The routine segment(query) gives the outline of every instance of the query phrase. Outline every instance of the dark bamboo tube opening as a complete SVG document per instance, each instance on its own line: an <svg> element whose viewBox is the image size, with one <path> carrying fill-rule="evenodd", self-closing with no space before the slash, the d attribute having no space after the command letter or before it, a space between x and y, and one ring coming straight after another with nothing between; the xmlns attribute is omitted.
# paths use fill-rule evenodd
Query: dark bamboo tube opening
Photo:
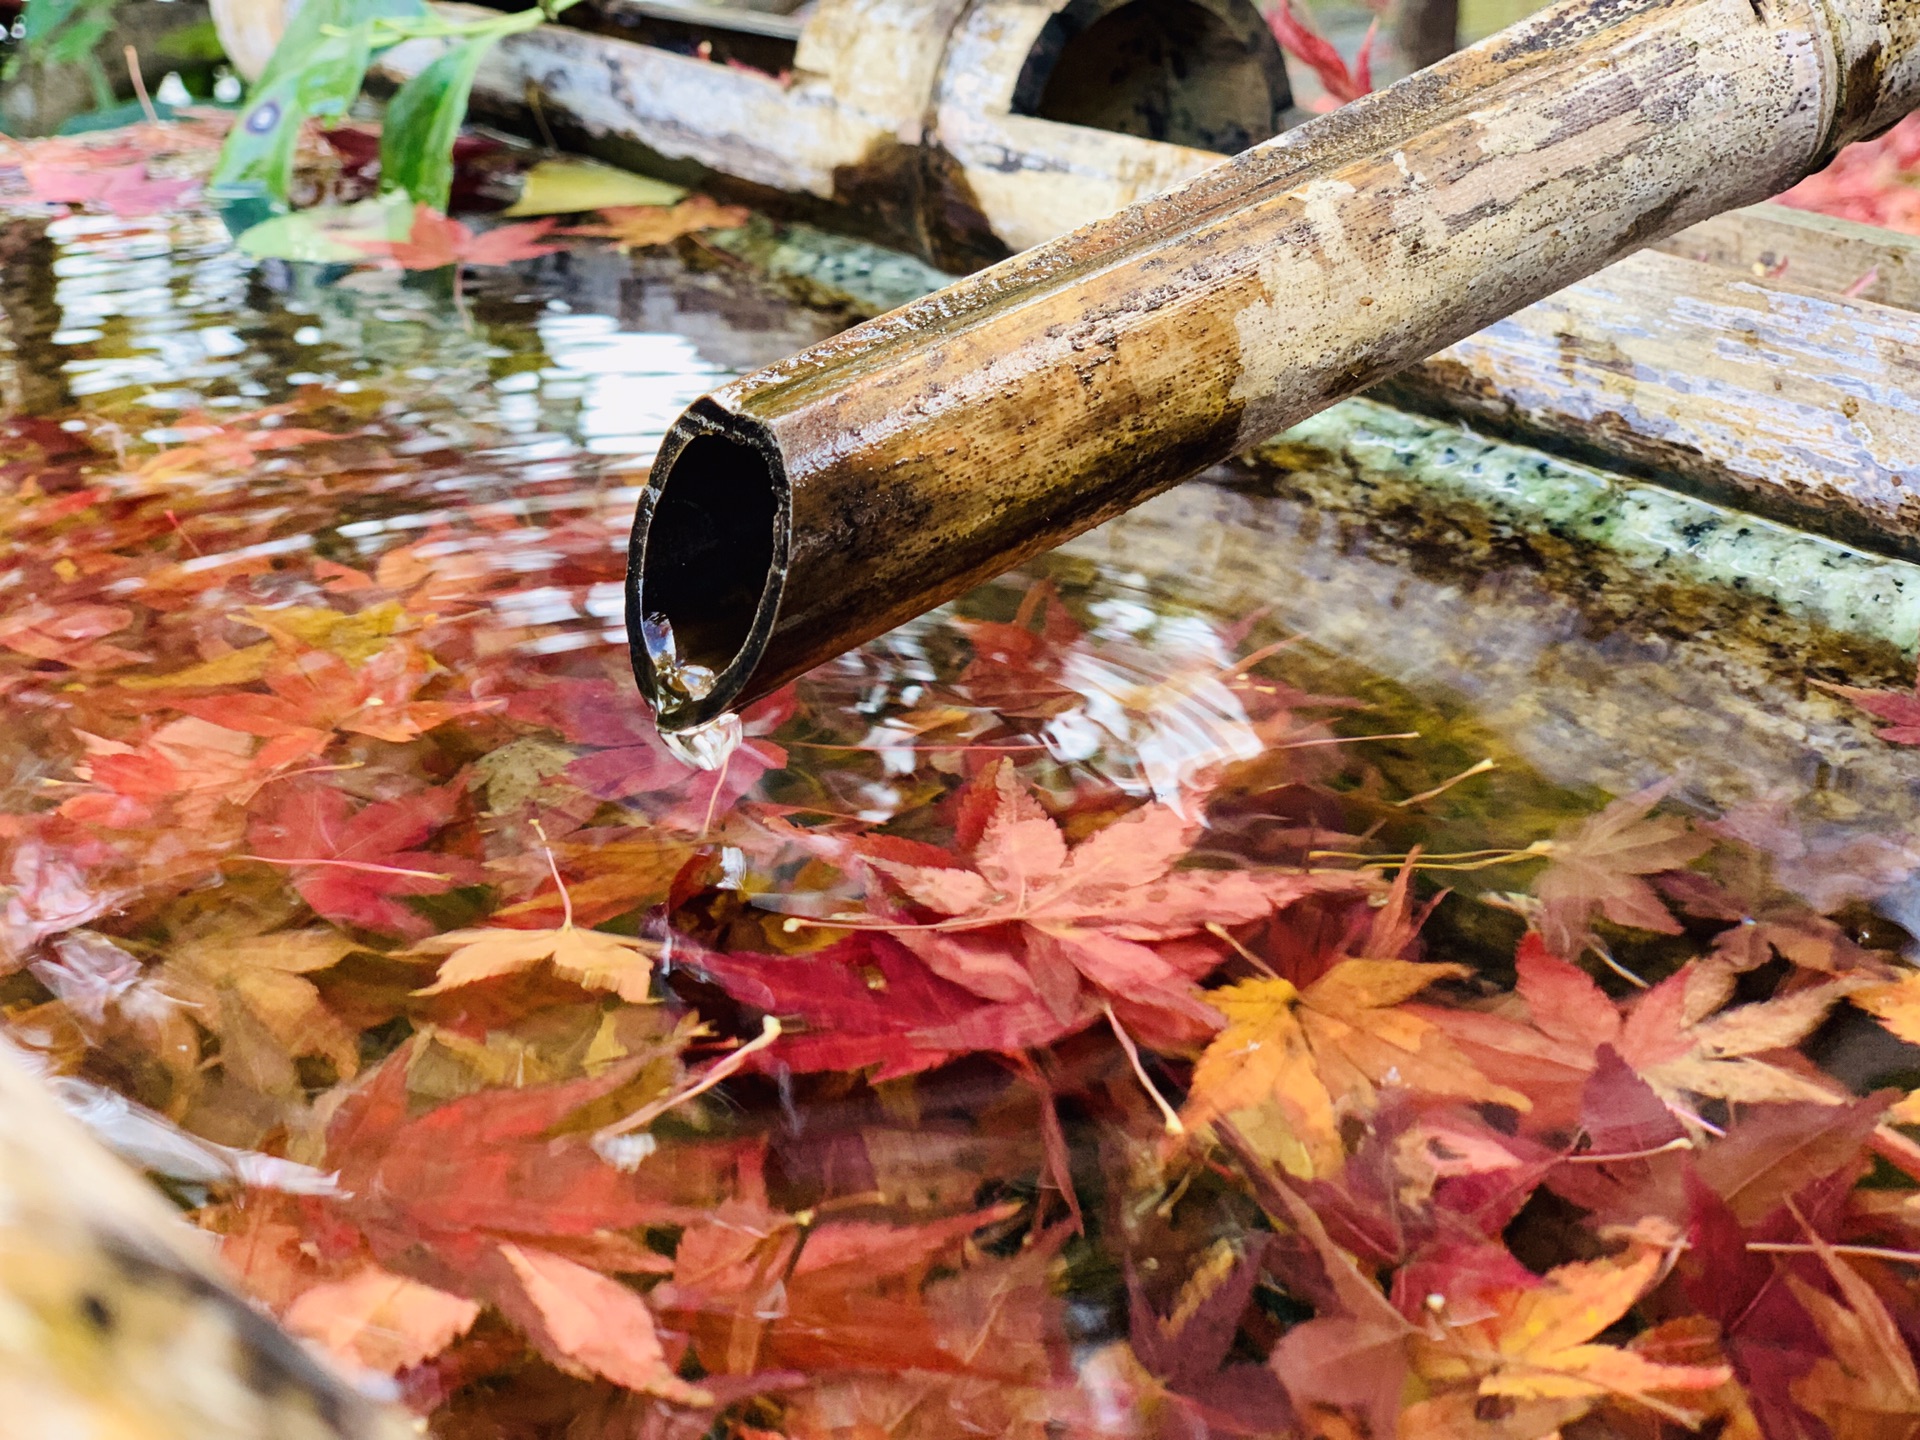
<svg viewBox="0 0 1920 1440"><path fill-rule="evenodd" d="M1279 53L1261 26L1255 34L1238 33L1220 14L1193 0L1130 0L1113 8L1109 0L1077 0L1053 15L1037 41L1015 86L1014 112L1230 155L1277 134L1291 95Z"/></svg>
<svg viewBox="0 0 1920 1440"><path fill-rule="evenodd" d="M770 437L737 434L738 421L723 429L697 407L679 420L665 443L637 514L630 552L634 563L628 594L629 644L637 677L665 728L685 729L723 713L737 697L770 632L786 567L789 504L785 471ZM672 662L660 640L659 620L671 628Z"/></svg>

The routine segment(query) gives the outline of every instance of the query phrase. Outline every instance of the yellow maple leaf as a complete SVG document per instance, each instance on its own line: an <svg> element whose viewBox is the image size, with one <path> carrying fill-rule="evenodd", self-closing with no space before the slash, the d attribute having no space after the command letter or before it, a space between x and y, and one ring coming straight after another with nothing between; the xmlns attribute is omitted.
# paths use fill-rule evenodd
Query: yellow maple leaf
<svg viewBox="0 0 1920 1440"><path fill-rule="evenodd" d="M305 976L332 967L359 947L349 938L332 929L318 928L239 937L206 938L183 941L170 948L159 982L163 990L198 1012L203 1024L220 1035L220 1063L230 1076L265 1093L288 1093L298 1087L294 1059L314 1054L331 1060L340 1079L351 1077L358 1068L357 1034L328 1009L316 985Z"/></svg>
<svg viewBox="0 0 1920 1440"><path fill-rule="evenodd" d="M1906 974L1896 981L1856 991L1849 997L1854 1003L1876 1017L1890 1033L1911 1044L1920 1044L1920 970Z"/></svg>
<svg viewBox="0 0 1920 1440"><path fill-rule="evenodd" d="M1380 1088L1395 1087L1529 1109L1527 1097L1487 1079L1432 1022L1400 1006L1436 981L1469 974L1464 966L1349 957L1303 990L1280 978L1253 979L1208 992L1206 997L1228 1020L1197 1063L1183 1121L1192 1129L1226 1118L1262 1153L1302 1179L1329 1173L1345 1162L1340 1120L1372 1113Z"/></svg>
<svg viewBox="0 0 1920 1440"><path fill-rule="evenodd" d="M557 975L588 989L610 991L633 1003L649 1003L652 959L660 950L656 942L578 928L568 921L553 929L521 930L489 927L453 931L422 942L413 953L445 955L433 984L414 993L422 995L438 994L466 985L524 971L548 961Z"/></svg>
<svg viewBox="0 0 1920 1440"><path fill-rule="evenodd" d="M248 606L242 616L232 617L272 635L272 640L250 645L168 674L126 677L119 682L123 688L138 689L221 687L242 686L260 680L290 645L299 644L325 650L357 664L373 657L410 618L400 603L388 601L351 614L325 607L299 606L280 607Z"/></svg>

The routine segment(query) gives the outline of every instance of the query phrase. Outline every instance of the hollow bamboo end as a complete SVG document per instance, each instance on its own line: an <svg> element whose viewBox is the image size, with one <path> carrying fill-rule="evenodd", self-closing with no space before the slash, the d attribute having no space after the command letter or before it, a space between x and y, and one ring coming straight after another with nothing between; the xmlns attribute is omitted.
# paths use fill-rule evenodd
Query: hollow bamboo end
<svg viewBox="0 0 1920 1440"><path fill-rule="evenodd" d="M634 676L663 730L684 730L708 722L757 697L749 688L770 639L787 575L792 511L790 486L779 448L762 426L703 398L676 419L662 445L637 508L629 551L626 600L629 647ZM661 619L672 629L674 662L668 662L659 639Z"/></svg>

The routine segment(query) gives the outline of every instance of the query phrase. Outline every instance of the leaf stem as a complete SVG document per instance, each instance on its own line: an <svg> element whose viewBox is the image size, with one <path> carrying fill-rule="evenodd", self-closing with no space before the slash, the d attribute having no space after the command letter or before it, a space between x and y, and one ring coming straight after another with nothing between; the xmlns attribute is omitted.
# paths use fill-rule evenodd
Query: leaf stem
<svg viewBox="0 0 1920 1440"><path fill-rule="evenodd" d="M1185 1136L1187 1129L1177 1113L1153 1083L1145 1070L1137 1048L1131 1036L1115 1015L1110 1002L1103 1001L1102 1008L1108 1022L1140 1083L1161 1113L1166 1133L1171 1136Z"/></svg>
<svg viewBox="0 0 1920 1440"><path fill-rule="evenodd" d="M763 1021L763 1028L760 1035L710 1066L697 1082L675 1093L642 1107L627 1117L603 1127L593 1136L597 1143L648 1127L664 1113L718 1085L740 1069L748 1057L774 1043L782 1034L781 1021L769 1014Z"/></svg>

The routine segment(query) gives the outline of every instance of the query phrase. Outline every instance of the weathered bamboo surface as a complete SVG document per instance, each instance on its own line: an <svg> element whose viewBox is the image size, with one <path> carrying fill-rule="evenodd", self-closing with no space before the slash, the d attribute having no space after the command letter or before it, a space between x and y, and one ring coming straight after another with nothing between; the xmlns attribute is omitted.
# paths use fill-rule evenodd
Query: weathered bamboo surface
<svg viewBox="0 0 1920 1440"><path fill-rule="evenodd" d="M368 1403L229 1287L212 1262L212 1248L140 1178L102 1150L83 1128L59 1109L9 1045L0 1044L0 1434L47 1440L399 1440L414 1427Z"/></svg>
<svg viewBox="0 0 1920 1440"><path fill-rule="evenodd" d="M684 10L689 35L707 20L711 59L618 37L618 7L600 14L597 32L552 25L507 38L482 63L473 92L477 111L526 126L537 115L581 149L788 213L832 218L837 225L916 251L957 272L991 261L1200 174L1230 152L1277 133L1291 100L1280 51L1249 0L900 0L822 0L803 25L781 19L776 28L794 31L791 67L780 73L727 62L727 34L711 7ZM445 44L425 40L388 52L377 69L391 81L419 72ZM1163 34L1104 38L1122 10L1155 17ZM487 14L476 6L442 3L436 10L455 21ZM624 29L642 33L671 8L660 5ZM1162 52L1162 64L1123 63L1116 55ZM767 16L744 17L756 35L767 30Z"/></svg>
<svg viewBox="0 0 1920 1440"><path fill-rule="evenodd" d="M673 726L699 723L1507 314L1681 227L1786 187L1848 141L1894 120L1920 100L1920 8L1902 0L1749 4L1747 0L1569 0L1402 83L1242 154L1173 192L1127 209L697 401L667 438L637 516L628 597L637 676ZM659 612L677 624L687 657L719 673L698 697L675 692L642 646L642 620Z"/></svg>
<svg viewBox="0 0 1920 1440"><path fill-rule="evenodd" d="M1920 557L1920 312L1920 243L1772 206L1708 222L1612 266L1482 330L1381 386L1382 397L1617 469L1641 474L1882 551Z"/></svg>

